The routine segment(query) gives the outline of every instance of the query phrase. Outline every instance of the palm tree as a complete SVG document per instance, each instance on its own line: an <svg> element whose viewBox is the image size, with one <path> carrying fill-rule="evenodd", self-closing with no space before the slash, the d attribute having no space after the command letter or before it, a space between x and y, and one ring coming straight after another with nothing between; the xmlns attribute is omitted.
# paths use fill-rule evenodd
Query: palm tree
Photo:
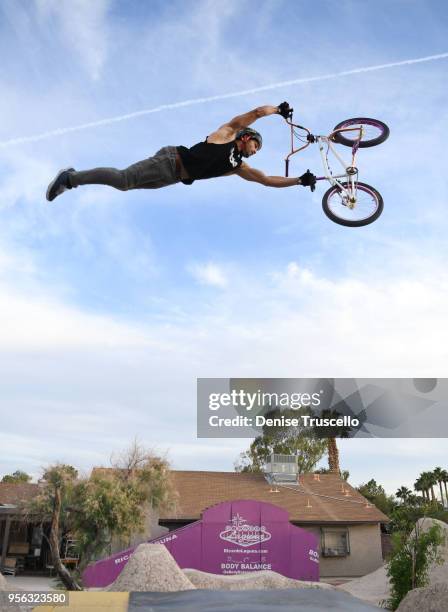
<svg viewBox="0 0 448 612"><path fill-rule="evenodd" d="M448 492L447 488L448 478L448 471L444 470L442 470L442 479L444 486L445 492L445 496L446 506L448 506Z"/></svg>
<svg viewBox="0 0 448 612"><path fill-rule="evenodd" d="M396 495L404 503L409 500L409 498L411 494L411 490L404 486L402 486L397 490Z"/></svg>
<svg viewBox="0 0 448 612"><path fill-rule="evenodd" d="M430 487L428 475L430 473L426 472L422 472L419 477L415 484L419 486L420 487L416 490L421 490L423 494L424 499L428 502L429 502L431 498L429 493Z"/></svg>
<svg viewBox="0 0 448 612"><path fill-rule="evenodd" d="M328 438L327 446L328 452L328 457L329 471L332 473L340 474L339 456L339 452L336 441L336 438Z"/></svg>
<svg viewBox="0 0 448 612"><path fill-rule="evenodd" d="M421 492L424 500L426 499L425 492L422 482L422 478L421 476L415 481L414 485L414 489L418 492Z"/></svg>
<svg viewBox="0 0 448 612"><path fill-rule="evenodd" d="M444 505L443 492L442 488L443 474L443 469L439 467L436 467L432 473L434 478L440 489L441 500L442 506Z"/></svg>
<svg viewBox="0 0 448 612"><path fill-rule="evenodd" d="M434 488L437 484L437 480L433 472L429 472L428 475L429 480L431 489L432 498L434 502L437 502L437 498Z"/></svg>
<svg viewBox="0 0 448 612"><path fill-rule="evenodd" d="M351 428L347 426L325 426L323 427L319 427L316 433L317 437L323 437L327 438L327 446L329 470L332 473L341 474L339 459L339 452L336 440L337 437L343 438L347 438L350 436ZM321 412L321 418L334 418L339 417L342 415L336 411L326 409Z"/></svg>
<svg viewBox="0 0 448 612"><path fill-rule="evenodd" d="M415 506L419 504L422 498L412 493L411 493L406 500L408 504Z"/></svg>
<svg viewBox="0 0 448 612"><path fill-rule="evenodd" d="M422 482L423 489L427 491L428 501L430 500L429 491L431 492L431 501L435 501L436 499L434 492L434 486L436 482L432 473L433 472L424 472L421 474Z"/></svg>

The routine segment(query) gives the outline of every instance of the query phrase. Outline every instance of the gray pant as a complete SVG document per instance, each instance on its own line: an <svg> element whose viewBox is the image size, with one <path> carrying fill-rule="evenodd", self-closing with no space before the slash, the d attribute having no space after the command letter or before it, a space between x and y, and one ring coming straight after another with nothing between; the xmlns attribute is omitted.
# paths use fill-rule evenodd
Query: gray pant
<svg viewBox="0 0 448 612"><path fill-rule="evenodd" d="M177 183L181 180L176 171L176 147L172 146L166 146L161 149L153 156L132 165L125 169L121 170L114 168L107 168L103 167L94 169L70 173L70 183L72 187L89 184L96 184L107 185L123 191L134 189L156 189Z"/></svg>

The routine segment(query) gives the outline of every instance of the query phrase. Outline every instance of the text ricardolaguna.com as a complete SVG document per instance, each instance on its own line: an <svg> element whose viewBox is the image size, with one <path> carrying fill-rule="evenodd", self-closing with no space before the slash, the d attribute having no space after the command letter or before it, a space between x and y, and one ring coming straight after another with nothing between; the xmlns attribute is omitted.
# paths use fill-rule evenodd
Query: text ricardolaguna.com
<svg viewBox="0 0 448 612"><path fill-rule="evenodd" d="M322 392L308 393L275 393L263 392L260 390L252 393L242 390L234 390L229 393L209 393L209 409L215 411L222 407L232 406L233 408L242 407L249 411L254 408L269 407L288 407L292 409L299 409L302 407L315 407L320 405Z"/></svg>

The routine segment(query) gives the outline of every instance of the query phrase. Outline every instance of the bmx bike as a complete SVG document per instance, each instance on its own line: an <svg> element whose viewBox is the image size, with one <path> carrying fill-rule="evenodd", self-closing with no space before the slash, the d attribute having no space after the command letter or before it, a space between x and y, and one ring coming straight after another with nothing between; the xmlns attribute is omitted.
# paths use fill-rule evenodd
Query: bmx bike
<svg viewBox="0 0 448 612"><path fill-rule="evenodd" d="M324 176L316 177L316 181L327 180L331 185L322 198L322 204L323 210L327 217L338 224L350 227L359 227L367 225L375 221L381 215L384 205L382 196L375 188L358 180L359 171L356 165L356 158L359 149L371 147L381 144L388 138L390 131L386 124L376 119L366 118L354 118L345 120L338 124L328 136L314 135L305 127L292 123L292 112L289 119L285 119L291 130L291 150L285 159L285 176L288 176L290 158L313 143L318 145L324 170ZM352 154L350 163L346 163L335 148L334 144L340 144L352 148ZM343 173L334 175L330 167L328 158L330 151L343 168ZM295 139L304 143L301 147L295 147Z"/></svg>

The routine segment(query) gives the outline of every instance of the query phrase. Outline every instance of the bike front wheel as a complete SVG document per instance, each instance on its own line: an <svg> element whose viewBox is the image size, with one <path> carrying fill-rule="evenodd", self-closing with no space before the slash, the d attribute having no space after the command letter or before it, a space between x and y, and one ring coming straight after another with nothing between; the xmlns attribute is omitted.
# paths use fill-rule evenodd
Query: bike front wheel
<svg viewBox="0 0 448 612"><path fill-rule="evenodd" d="M361 182L357 182L356 189L356 202L352 209L346 200L346 198L338 185L330 187L324 195L322 201L323 210L327 217L337 224L349 227L359 227L367 225L375 221L382 213L384 206L383 199L380 193L375 189L369 185ZM351 186L345 181L340 184L347 189Z"/></svg>
<svg viewBox="0 0 448 612"><path fill-rule="evenodd" d="M365 118L354 118L343 121L334 127L334 131L339 130L343 130L347 128L363 128L363 137L358 143L359 148L373 147L382 143L389 137L390 131L388 126L381 121L375 119ZM338 131L330 138L336 143L351 147L357 143L359 132L355 131L350 131L344 132Z"/></svg>

